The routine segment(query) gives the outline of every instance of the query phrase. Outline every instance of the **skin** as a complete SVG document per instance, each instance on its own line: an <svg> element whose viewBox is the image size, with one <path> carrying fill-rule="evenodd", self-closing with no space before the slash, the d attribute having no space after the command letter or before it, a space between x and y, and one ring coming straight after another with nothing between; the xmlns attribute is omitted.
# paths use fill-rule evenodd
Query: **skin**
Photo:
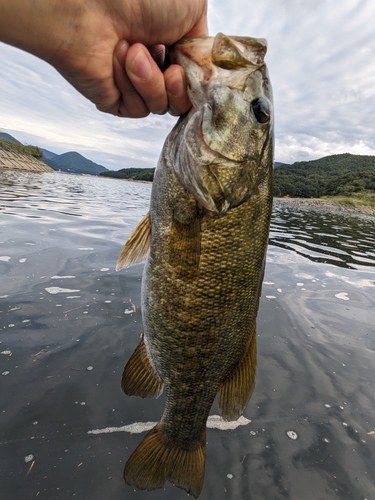
<svg viewBox="0 0 375 500"><path fill-rule="evenodd" d="M184 2L173 0L63 0L38 1L34 0L0 0L0 41L22 49L48 62L83 95L93 102L100 111L124 117L139 118L146 116L150 113L163 114L168 111L175 116L187 111L192 106L186 91L185 75L181 66L174 64L162 72L165 47L184 37L193 38L207 35L207 0L191 0Z"/></svg>

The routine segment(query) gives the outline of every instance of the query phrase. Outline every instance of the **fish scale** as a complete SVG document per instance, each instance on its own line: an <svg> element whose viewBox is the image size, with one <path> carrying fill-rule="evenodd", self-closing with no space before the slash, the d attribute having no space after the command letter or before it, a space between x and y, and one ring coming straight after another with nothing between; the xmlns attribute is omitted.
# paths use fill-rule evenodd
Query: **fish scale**
<svg viewBox="0 0 375 500"><path fill-rule="evenodd" d="M180 119L166 140L154 177L149 213L140 223L120 254L118 268L125 267L144 258L149 250L142 278L142 311L144 338L124 369L121 386L126 394L155 398L165 386L166 392L166 407L159 423L151 430L128 460L123 474L126 482L144 489L159 489L167 480L198 497L203 485L206 441L206 422L215 397L219 395L219 410L223 418L233 421L241 416L254 388L256 368L256 318L260 297L272 204L273 143L272 95L264 63L265 41L252 38L218 36L181 41L171 51L171 59L183 66L189 83L193 109Z"/></svg>

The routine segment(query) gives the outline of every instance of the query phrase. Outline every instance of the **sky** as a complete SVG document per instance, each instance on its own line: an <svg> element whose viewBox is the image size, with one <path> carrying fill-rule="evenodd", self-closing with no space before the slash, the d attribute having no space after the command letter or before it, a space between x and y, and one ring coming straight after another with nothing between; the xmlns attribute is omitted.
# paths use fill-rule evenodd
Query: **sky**
<svg viewBox="0 0 375 500"><path fill-rule="evenodd" d="M220 32L230 35L266 38L268 42L266 60L273 88L275 109L275 160L286 163L310 160L333 154L345 153L375 155L375 4L374 0L231 0L210 0L208 13L210 36ZM118 118L100 112L63 79L51 66L29 54L4 44L0 43L0 131L9 133L25 144L34 144L59 154L74 150L111 170L132 167L155 167L164 141L177 119L168 115L150 117L135 120Z"/></svg>

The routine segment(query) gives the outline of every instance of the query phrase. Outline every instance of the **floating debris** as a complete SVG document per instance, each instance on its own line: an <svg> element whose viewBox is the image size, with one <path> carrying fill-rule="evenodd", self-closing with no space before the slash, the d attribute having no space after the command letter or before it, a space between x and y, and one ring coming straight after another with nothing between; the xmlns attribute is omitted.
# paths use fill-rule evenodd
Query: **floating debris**
<svg viewBox="0 0 375 500"><path fill-rule="evenodd" d="M0 354L5 355L10 355L11 353L11 351L9 350L5 350L0 353Z"/></svg>
<svg viewBox="0 0 375 500"><path fill-rule="evenodd" d="M292 440L297 440L298 438L298 434L294 431L291 430L286 432L287 436Z"/></svg>
<svg viewBox="0 0 375 500"><path fill-rule="evenodd" d="M93 370L93 366L88 366L87 369L87 371L92 371Z"/></svg>
<svg viewBox="0 0 375 500"><path fill-rule="evenodd" d="M327 404L323 405L327 408L331 408L331 405Z"/></svg>
<svg viewBox="0 0 375 500"><path fill-rule="evenodd" d="M20 259L19 260L20 263L25 263L27 259L26 258L22 258Z"/></svg>
<svg viewBox="0 0 375 500"><path fill-rule="evenodd" d="M31 453L30 455L28 455L24 457L25 463L28 463L32 461L34 457L33 456Z"/></svg>
<svg viewBox="0 0 375 500"><path fill-rule="evenodd" d="M0 261L5 262L10 262L8 261L12 258L9 256L0 256Z"/></svg>
<svg viewBox="0 0 375 500"><path fill-rule="evenodd" d="M340 292L342 293L335 294L335 297L339 299L347 301L350 300L348 296L348 293L346 292Z"/></svg>
<svg viewBox="0 0 375 500"><path fill-rule="evenodd" d="M4 376L7 376L10 372L9 371L6 371L2 372L3 377Z"/></svg>
<svg viewBox="0 0 375 500"><path fill-rule="evenodd" d="M309 280L314 278L315 277L309 274L303 273L299 273L294 276L297 278L303 279L307 279Z"/></svg>
<svg viewBox="0 0 375 500"><path fill-rule="evenodd" d="M103 272L109 271L109 268L103 267L105 268L101 268L100 271Z"/></svg>
<svg viewBox="0 0 375 500"><path fill-rule="evenodd" d="M0 299L5 299L9 297L9 295L2 295L4 296L0 296Z"/></svg>
<svg viewBox="0 0 375 500"><path fill-rule="evenodd" d="M81 247L77 248L77 250L84 251L89 251L94 250L94 248L88 247Z"/></svg>
<svg viewBox="0 0 375 500"><path fill-rule="evenodd" d="M39 352L34 355L34 357L44 354L46 354L48 351L45 349L41 349Z"/></svg>
<svg viewBox="0 0 375 500"><path fill-rule="evenodd" d="M232 479L234 477L233 474L227 474L227 478L230 479Z"/></svg>
<svg viewBox="0 0 375 500"><path fill-rule="evenodd" d="M268 299L276 299L276 296L268 295L265 297Z"/></svg>
<svg viewBox="0 0 375 500"><path fill-rule="evenodd" d="M63 276L55 275L50 278L52 279L74 279L77 277L75 276L69 276L71 275Z"/></svg>
<svg viewBox="0 0 375 500"><path fill-rule="evenodd" d="M132 434L136 434L148 431L152 429L156 424L158 422L136 422L131 424L130 424L119 427L109 427L101 429L96 429L88 431L88 434L104 434L118 432L128 432ZM218 415L213 415L208 417L207 424L207 428L213 428L221 430L233 430L240 426L248 425L252 421L242 416L236 421L227 421L223 419Z"/></svg>
<svg viewBox="0 0 375 500"><path fill-rule="evenodd" d="M68 293L73 293L80 292L80 290L76 289L71 289L56 287L49 287L44 289L51 294Z"/></svg>
<svg viewBox="0 0 375 500"><path fill-rule="evenodd" d="M304 283L300 282L299 281L296 285L300 287L304 286Z"/></svg>

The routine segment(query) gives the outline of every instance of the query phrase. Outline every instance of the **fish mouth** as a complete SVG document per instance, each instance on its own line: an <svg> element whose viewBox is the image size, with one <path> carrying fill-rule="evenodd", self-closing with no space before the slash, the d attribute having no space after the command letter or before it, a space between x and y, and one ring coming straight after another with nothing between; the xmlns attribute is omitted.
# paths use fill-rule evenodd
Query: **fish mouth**
<svg viewBox="0 0 375 500"><path fill-rule="evenodd" d="M267 40L249 37L227 36L219 32L215 37L205 37L189 39L181 39L168 49L170 63L180 64L185 70L187 77L187 92L194 107L197 111L212 97L212 93L217 85L223 84L232 89L244 90L246 81L250 75L264 66L264 59L267 49Z"/></svg>
<svg viewBox="0 0 375 500"><path fill-rule="evenodd" d="M244 67L253 66L260 67L264 62L264 58L267 51L267 43L265 39L261 39L250 37L227 36L222 33L218 33L215 37L205 37L189 39L182 39L174 44L171 48L172 60L176 57L178 63L178 53L184 56L202 67L213 64L219 68L230 70L234 69L237 70Z"/></svg>

